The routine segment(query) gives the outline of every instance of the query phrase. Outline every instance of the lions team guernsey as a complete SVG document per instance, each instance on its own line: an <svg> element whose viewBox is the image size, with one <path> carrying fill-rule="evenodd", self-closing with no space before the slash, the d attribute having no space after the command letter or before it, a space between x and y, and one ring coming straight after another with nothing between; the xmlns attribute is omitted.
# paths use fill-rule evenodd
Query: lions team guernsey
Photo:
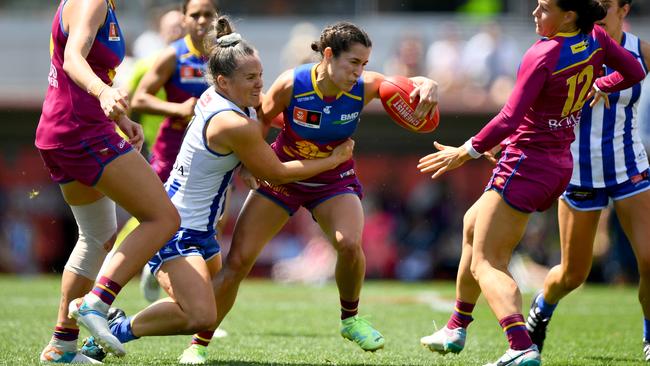
<svg viewBox="0 0 650 366"><path fill-rule="evenodd" d="M355 131L360 119L360 113L364 106L364 84L361 76L349 92L340 92L337 96L330 99L323 96L316 83L316 70L317 64L305 64L294 69L293 96L289 106L284 112L284 126L272 146L281 161L300 160L328 157L334 148L348 139ZM306 185L323 185L338 181L344 177L354 175L354 163L351 159L336 168L322 173L309 179L295 183Z"/></svg>
<svg viewBox="0 0 650 366"><path fill-rule="evenodd" d="M594 82L600 90L610 93L629 88L643 78L644 74L637 61L624 49L615 43L600 26L596 25L590 35L579 32L571 33L561 33L549 38L543 38L534 44L525 54L517 74L517 81L508 101L499 114L486 125L472 140L472 147L478 152L484 152L502 143L505 151L511 150L523 152L527 158L543 157L544 163L560 168L572 168L573 162L569 146L574 139L574 127L580 122L586 97ZM605 76L599 77L604 63L618 71Z"/></svg>
<svg viewBox="0 0 650 366"><path fill-rule="evenodd" d="M641 139L636 118L642 83L638 83L630 88L609 95L610 109L606 109L602 103L592 109L588 106L583 107L581 123L575 128L576 140L571 144L571 149L574 159L574 167L571 184L584 187L601 188L619 184L629 180L648 169L649 165L647 155ZM621 45L635 57L647 73L647 67L642 55L640 41L635 35L628 33L623 33ZM606 67L606 73L611 74L613 69Z"/></svg>
<svg viewBox="0 0 650 366"><path fill-rule="evenodd" d="M217 114L224 111L234 111L253 119L257 118L254 108L250 108L245 112L236 105L216 92L212 87L204 92L195 108L195 115L188 127L179 153L169 178L165 185L168 195L180 214L182 228L196 230L205 232L214 230L215 219L219 217L223 211L227 188L231 182L234 170L240 163L239 158L233 153L222 155L210 149L207 144L205 133L210 119Z"/></svg>
<svg viewBox="0 0 650 366"><path fill-rule="evenodd" d="M209 86L205 78L205 67L207 60L196 48L193 44L190 36L188 35L172 43L171 46L176 50L176 68L170 79L165 83L164 88L169 102L182 103L192 97L199 98ZM175 155L180 147L184 132L188 122L185 118L167 117L162 123L155 143L153 147L153 153L159 156L167 156L166 152L173 152Z"/></svg>
<svg viewBox="0 0 650 366"><path fill-rule="evenodd" d="M67 2L63 0L60 4L53 21L51 30L50 49L51 62L48 80L49 84L36 133L36 146L41 149L54 149L77 144L83 140L112 133L115 129L115 124L104 113L97 99L75 83L66 73L63 69L64 53L68 38L68 34L64 30L62 19L63 10ZM125 53L125 42L115 14L113 1L109 0L107 13L105 22L98 31L86 60L96 75L107 85L112 85L115 69L123 60Z"/></svg>

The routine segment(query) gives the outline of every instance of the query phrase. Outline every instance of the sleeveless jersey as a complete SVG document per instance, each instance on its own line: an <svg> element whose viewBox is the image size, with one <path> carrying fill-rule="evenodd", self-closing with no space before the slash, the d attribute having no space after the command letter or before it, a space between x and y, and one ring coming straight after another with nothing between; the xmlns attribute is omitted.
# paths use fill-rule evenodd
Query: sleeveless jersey
<svg viewBox="0 0 650 366"><path fill-rule="evenodd" d="M209 86L205 78L205 69L207 60L196 48L193 44L190 36L188 35L183 38L173 42L170 46L174 48L176 52L176 68L170 79L165 83L164 87L167 97L167 101L177 103L181 103L192 97L200 97ZM153 149L153 153L159 156L168 156L165 152L170 151L177 152L180 147L184 132L188 121L182 118L170 117L166 117L160 127Z"/></svg>
<svg viewBox="0 0 650 366"><path fill-rule="evenodd" d="M630 88L609 94L610 109L605 108L604 103L600 103L592 109L586 104L582 111L582 119L580 123L575 129L576 139L571 146L574 162L574 166L571 184L585 187L602 188L622 183L643 172L649 167L647 155L641 139L636 116L642 85L641 81ZM641 52L641 46L639 38L632 34L624 32L621 45L635 57L647 73L647 68ZM612 69L605 67L606 74L613 73Z"/></svg>
<svg viewBox="0 0 650 366"><path fill-rule="evenodd" d="M115 132L115 124L104 113L97 98L89 94L75 83L63 70L64 56L68 35L64 30L62 18L63 10L67 1L63 0L59 6L52 24L50 44L51 65L48 78L49 84L36 133L36 146L41 149L53 149L77 144L81 141L86 139L109 134ZM115 69L123 60L125 53L125 42L115 15L113 1L107 0L108 8L105 22L98 31L86 60L96 75L107 85L111 85L115 73Z"/></svg>
<svg viewBox="0 0 650 366"><path fill-rule="evenodd" d="M574 128L580 121L587 94L595 82L601 90L609 93L629 88L643 78L644 72L635 59L624 49L611 39L602 27L596 25L590 35L579 32L569 33L561 33L549 38L543 38L532 46L524 56L517 74L517 81L508 101L499 114L488 123L472 140L472 146L479 152L484 152L501 143L506 146L504 151L522 151L527 157L558 168L573 168L573 159L570 152L570 146L574 139ZM600 77L600 71L604 63L619 71Z"/></svg>
<svg viewBox="0 0 650 366"><path fill-rule="evenodd" d="M215 221L223 212L227 188L230 184L234 170L240 163L239 158L233 153L222 155L210 149L207 144L205 132L212 117L223 111L233 111L248 116L253 119L257 118L255 111L252 107L246 113L233 103L216 92L212 87L204 92L195 108L195 115L188 127L179 153L169 178L165 185L168 195L180 214L182 228L203 231L210 231L214 230Z"/></svg>
<svg viewBox="0 0 650 366"><path fill-rule="evenodd" d="M272 146L281 161L299 160L320 158L329 156L334 148L348 139L356 129L360 119L360 114L364 106L364 84L361 76L349 92L341 92L331 100L324 98L316 83L316 64L305 64L294 69L293 96L288 108L283 112L284 126ZM346 176L354 175L354 163L352 159L332 170L324 172L309 179L295 183L321 185L335 182Z"/></svg>

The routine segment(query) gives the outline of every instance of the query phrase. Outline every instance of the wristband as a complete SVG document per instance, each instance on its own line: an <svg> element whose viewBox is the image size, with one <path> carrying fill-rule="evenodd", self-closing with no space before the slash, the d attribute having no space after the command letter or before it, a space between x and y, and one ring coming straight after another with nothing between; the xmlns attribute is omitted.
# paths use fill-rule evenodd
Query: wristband
<svg viewBox="0 0 650 366"><path fill-rule="evenodd" d="M472 138L469 138L463 145L463 146L467 151L471 158L476 159L482 156L482 154L477 151L476 150L472 145Z"/></svg>

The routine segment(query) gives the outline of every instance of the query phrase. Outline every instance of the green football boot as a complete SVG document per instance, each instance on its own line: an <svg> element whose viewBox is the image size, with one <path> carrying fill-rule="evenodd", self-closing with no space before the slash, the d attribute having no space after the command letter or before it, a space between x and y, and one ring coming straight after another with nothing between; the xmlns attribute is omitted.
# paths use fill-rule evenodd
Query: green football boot
<svg viewBox="0 0 650 366"><path fill-rule="evenodd" d="M385 341L383 335L378 331L372 327L368 320L355 315L355 316L347 318L341 321L341 325L340 332L343 337L358 344L364 351L375 351L384 347Z"/></svg>

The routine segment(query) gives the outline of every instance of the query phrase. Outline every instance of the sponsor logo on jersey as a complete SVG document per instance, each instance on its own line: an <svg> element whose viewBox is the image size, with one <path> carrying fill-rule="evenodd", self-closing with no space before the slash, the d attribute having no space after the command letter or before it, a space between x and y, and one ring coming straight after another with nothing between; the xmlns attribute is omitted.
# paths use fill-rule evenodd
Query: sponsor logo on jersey
<svg viewBox="0 0 650 366"><path fill-rule="evenodd" d="M202 69L187 65L185 65L180 67L180 83L205 83L204 74Z"/></svg>
<svg viewBox="0 0 650 366"><path fill-rule="evenodd" d="M581 109L575 113L567 116L561 119L549 119L548 122L549 129L552 130L571 128L575 127L579 123L581 119Z"/></svg>
<svg viewBox="0 0 650 366"><path fill-rule="evenodd" d="M314 111L308 110L298 107L294 107L293 114L293 121L298 125L309 128L320 128L320 125L322 116L321 112Z"/></svg>
<svg viewBox="0 0 650 366"><path fill-rule="evenodd" d="M584 51L588 49L587 48L589 44L587 40L584 40L580 42L572 45L571 44L571 49L573 54L576 54Z"/></svg>
<svg viewBox="0 0 650 366"><path fill-rule="evenodd" d="M331 106L329 104L327 107L326 105L323 109L323 113L328 114L330 114L331 110Z"/></svg>
<svg viewBox="0 0 650 366"><path fill-rule="evenodd" d="M109 25L109 31L108 40L111 41L120 41L121 39L119 33L119 31L116 23L114 22L110 22Z"/></svg>

